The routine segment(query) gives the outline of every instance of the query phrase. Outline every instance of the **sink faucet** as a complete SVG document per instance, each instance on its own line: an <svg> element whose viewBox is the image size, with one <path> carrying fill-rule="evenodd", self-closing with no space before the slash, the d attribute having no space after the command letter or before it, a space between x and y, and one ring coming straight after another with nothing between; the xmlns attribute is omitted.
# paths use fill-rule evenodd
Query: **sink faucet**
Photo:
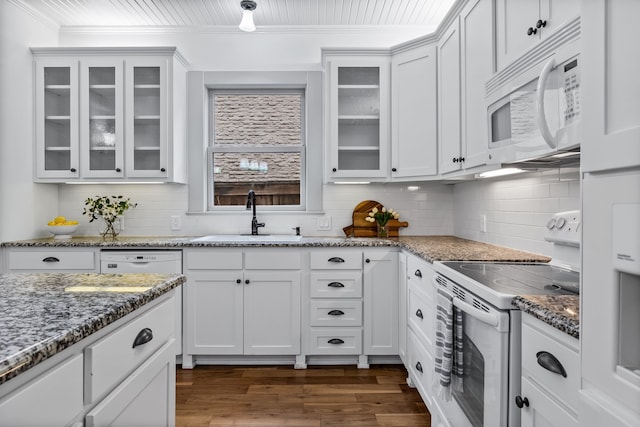
<svg viewBox="0 0 640 427"><path fill-rule="evenodd" d="M265 226L265 223L258 223L256 215L256 197L255 193L252 188L248 193L246 208L247 210L252 208L252 212L251 235L258 235L258 228Z"/></svg>

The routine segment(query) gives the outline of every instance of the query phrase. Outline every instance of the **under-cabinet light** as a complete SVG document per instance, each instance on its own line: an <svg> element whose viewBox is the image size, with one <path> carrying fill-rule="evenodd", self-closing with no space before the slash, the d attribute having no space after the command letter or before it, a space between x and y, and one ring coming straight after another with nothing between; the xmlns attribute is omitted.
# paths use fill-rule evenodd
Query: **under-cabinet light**
<svg viewBox="0 0 640 427"><path fill-rule="evenodd" d="M334 184L341 185L366 185L370 184L370 181L335 181Z"/></svg>
<svg viewBox="0 0 640 427"><path fill-rule="evenodd" d="M164 184L167 182L161 182L155 181L149 182L125 181L103 182L102 181L96 182L79 181L75 182L74 180L70 182L64 182L64 184L83 185L123 185L142 184L146 185L151 184Z"/></svg>
<svg viewBox="0 0 640 427"><path fill-rule="evenodd" d="M510 175L525 172L525 170L517 168L501 168L503 169L498 169L490 171L483 172L477 175L478 178L489 178Z"/></svg>

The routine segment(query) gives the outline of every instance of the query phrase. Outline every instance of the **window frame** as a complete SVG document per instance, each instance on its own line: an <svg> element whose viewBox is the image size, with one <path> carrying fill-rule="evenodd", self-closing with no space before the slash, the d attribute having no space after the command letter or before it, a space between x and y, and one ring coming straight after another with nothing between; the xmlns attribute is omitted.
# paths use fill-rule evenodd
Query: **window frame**
<svg viewBox="0 0 640 427"><path fill-rule="evenodd" d="M213 153L254 153L258 152L269 153L300 153L300 205L261 205L261 210L278 212L283 211L304 211L306 207L306 135L305 124L306 120L305 103L305 89L299 89L272 87L267 89L239 87L241 88L226 88L222 89L212 88L208 89L208 107L207 111L209 124L208 128L207 161L206 179L207 183L207 212L245 210L244 206L218 206L214 205L215 194L214 190L215 184L213 177ZM279 147L275 145L237 145L229 144L215 145L215 124L212 118L214 114L214 99L217 94L226 95L244 95L293 94L300 95L300 114L301 118L300 145L284 145Z"/></svg>
<svg viewBox="0 0 640 427"><path fill-rule="evenodd" d="M306 162L304 179L306 202L305 210L273 210L269 213L294 214L322 214L322 200L324 152L323 147L324 130L322 89L323 85L322 71L318 70L309 71L188 71L187 76L187 104L188 114L186 118L188 130L186 137L188 142L187 160L188 164L188 214L212 215L237 211L234 207L230 210L219 207L212 211L208 210L207 165L208 161L207 150L209 143L209 130L208 115L209 101L208 94L210 89L231 89L240 87L250 89L259 89L286 88L304 90L305 108L305 118L304 122L306 159L320 159L320 161Z"/></svg>

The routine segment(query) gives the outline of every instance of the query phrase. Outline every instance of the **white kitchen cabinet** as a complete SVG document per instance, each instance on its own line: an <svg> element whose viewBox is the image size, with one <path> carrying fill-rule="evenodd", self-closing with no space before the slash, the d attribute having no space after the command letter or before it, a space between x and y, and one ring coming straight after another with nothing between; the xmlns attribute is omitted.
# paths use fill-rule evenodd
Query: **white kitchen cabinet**
<svg viewBox="0 0 640 427"><path fill-rule="evenodd" d="M391 143L391 180L403 180L434 176L437 172L437 89L436 66L436 48L434 43L410 49L394 54L391 63L392 88L391 121L392 136Z"/></svg>
<svg viewBox="0 0 640 427"><path fill-rule="evenodd" d="M491 27L491 23L495 21L496 61L496 71L501 70L554 31L567 21L579 15L581 6L581 0L496 0L495 5L495 19L486 22L487 27Z"/></svg>
<svg viewBox="0 0 640 427"><path fill-rule="evenodd" d="M522 385L520 395L516 397L516 405L521 408L521 421L523 427L578 426L577 416L578 396L578 390L580 382L579 345L578 340L533 317L529 314L524 313L522 317Z"/></svg>
<svg viewBox="0 0 640 427"><path fill-rule="evenodd" d="M637 17L640 13L640 3L633 1L594 1L582 1L582 44L586 47L581 54L582 63L583 129L583 147L581 159L581 171L586 172L593 172L631 167L638 164L640 154L640 97L629 95L640 93L640 59L638 52L640 37L637 27Z"/></svg>
<svg viewBox="0 0 640 427"><path fill-rule="evenodd" d="M183 367L190 368L194 365L193 356L204 355L296 355L300 353L300 323L301 253L295 250L234 250L213 249L189 249L184 252L187 281L184 294L185 349L183 353Z"/></svg>
<svg viewBox="0 0 640 427"><path fill-rule="evenodd" d="M36 182L65 182L78 180L91 182L120 181L186 182L186 63L174 48L32 48L35 63L36 143Z"/></svg>
<svg viewBox="0 0 640 427"><path fill-rule="evenodd" d="M363 352L367 355L398 355L398 252L392 249L379 249L373 250L369 249L364 251L363 285L364 289L364 325Z"/></svg>
<svg viewBox="0 0 640 427"><path fill-rule="evenodd" d="M16 248L5 248L5 265L8 273L42 272L95 273L100 273L100 266L98 260L99 254L97 250L89 248L46 248L14 247Z"/></svg>
<svg viewBox="0 0 640 427"><path fill-rule="evenodd" d="M399 356L403 363L407 366L407 335L408 329L407 316L408 298L407 300L408 290L407 261L407 254L401 251L398 255L398 314L398 329L399 333L398 344L398 350Z"/></svg>
<svg viewBox="0 0 640 427"><path fill-rule="evenodd" d="M460 40L459 21L457 18L440 38L438 45L438 113L439 133L438 137L439 145L439 174L444 174L462 169L464 160L461 150L461 99L460 64Z"/></svg>
<svg viewBox="0 0 640 427"><path fill-rule="evenodd" d="M376 56L373 51L366 55L324 54L324 59L326 81L325 90L326 150L326 181L366 179L384 182L388 177L390 128L390 62L387 54Z"/></svg>
<svg viewBox="0 0 640 427"><path fill-rule="evenodd" d="M461 76L461 98L462 102L461 115L461 137L460 141L463 160L461 165L466 169L483 165L490 161L488 147L489 138L487 124L486 93L485 84L491 77L494 71L493 61L494 53L492 37L493 33L492 26L487 24L492 21L494 1L490 0L470 0L460 13ZM455 157L455 153L451 153L451 158Z"/></svg>

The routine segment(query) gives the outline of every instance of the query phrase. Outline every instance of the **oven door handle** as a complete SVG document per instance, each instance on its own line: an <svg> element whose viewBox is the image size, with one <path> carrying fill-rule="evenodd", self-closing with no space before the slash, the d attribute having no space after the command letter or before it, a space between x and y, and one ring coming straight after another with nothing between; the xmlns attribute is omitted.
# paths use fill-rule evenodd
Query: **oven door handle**
<svg viewBox="0 0 640 427"><path fill-rule="evenodd" d="M499 324L499 320L497 316L490 313L484 312L463 301L456 297L454 297L452 301L454 306L457 307L474 318L493 327L497 327Z"/></svg>

